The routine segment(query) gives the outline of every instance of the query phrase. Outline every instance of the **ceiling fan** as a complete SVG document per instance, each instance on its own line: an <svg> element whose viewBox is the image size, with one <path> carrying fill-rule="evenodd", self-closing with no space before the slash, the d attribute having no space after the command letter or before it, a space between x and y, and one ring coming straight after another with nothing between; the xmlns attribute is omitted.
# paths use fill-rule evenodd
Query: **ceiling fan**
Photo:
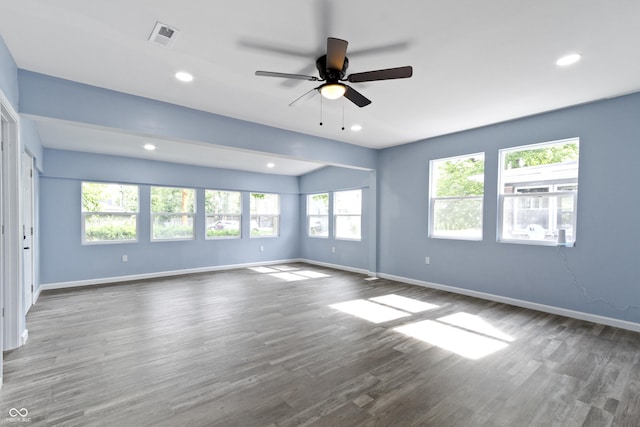
<svg viewBox="0 0 640 427"><path fill-rule="evenodd" d="M349 62L346 54L348 42L341 39L329 37L327 41L327 53L316 60L316 67L321 77L266 71L256 71L254 75L261 76L274 77L325 82L319 86L310 90L289 104L290 107L303 98L314 95L318 92L328 99L337 99L343 96L359 107L370 105L371 101L359 92L342 82L358 83L382 80L406 78L411 77L413 71L411 66L384 69L351 74L345 77Z"/></svg>

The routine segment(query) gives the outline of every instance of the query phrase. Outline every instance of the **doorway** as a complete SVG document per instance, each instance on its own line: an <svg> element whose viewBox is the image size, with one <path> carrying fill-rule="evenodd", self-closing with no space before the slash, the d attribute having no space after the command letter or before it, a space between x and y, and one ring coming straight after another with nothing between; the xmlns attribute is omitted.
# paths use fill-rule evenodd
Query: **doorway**
<svg viewBox="0 0 640 427"><path fill-rule="evenodd" d="M34 169L34 158L27 150L22 153L21 183L22 219L22 278L24 313L26 316L33 303L34 281L34 181L33 177Z"/></svg>

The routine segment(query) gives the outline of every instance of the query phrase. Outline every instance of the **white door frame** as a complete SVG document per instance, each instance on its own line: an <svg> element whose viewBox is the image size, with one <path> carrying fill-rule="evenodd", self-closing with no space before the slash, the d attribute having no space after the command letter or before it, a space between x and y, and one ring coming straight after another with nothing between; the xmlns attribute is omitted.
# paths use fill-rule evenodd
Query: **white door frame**
<svg viewBox="0 0 640 427"><path fill-rule="evenodd" d="M7 99L2 91L0 91L0 111L3 121L2 190L2 226L3 238L2 261L3 265L1 281L2 306L4 317L0 316L2 337L1 336L2 350L8 350L16 348L22 345L26 336L26 328L22 290L21 267L22 242L20 208L20 159L19 116Z"/></svg>

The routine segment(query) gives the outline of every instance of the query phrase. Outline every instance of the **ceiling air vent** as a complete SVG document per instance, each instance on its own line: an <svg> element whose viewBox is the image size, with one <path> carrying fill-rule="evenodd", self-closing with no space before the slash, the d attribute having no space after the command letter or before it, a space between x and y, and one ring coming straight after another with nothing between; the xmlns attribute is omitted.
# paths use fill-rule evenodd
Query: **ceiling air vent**
<svg viewBox="0 0 640 427"><path fill-rule="evenodd" d="M178 35L179 30L162 23L157 22L149 38L150 42L161 45L167 47L171 47L175 41Z"/></svg>

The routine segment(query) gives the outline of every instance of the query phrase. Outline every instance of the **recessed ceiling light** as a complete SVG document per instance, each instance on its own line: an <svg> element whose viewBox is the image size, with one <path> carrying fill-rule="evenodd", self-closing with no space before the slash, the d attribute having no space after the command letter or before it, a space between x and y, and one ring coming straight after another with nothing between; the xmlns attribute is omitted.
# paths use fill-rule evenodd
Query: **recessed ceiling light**
<svg viewBox="0 0 640 427"><path fill-rule="evenodd" d="M144 145L144 149L150 151L152 151L156 149L156 146L152 144L148 143Z"/></svg>
<svg viewBox="0 0 640 427"><path fill-rule="evenodd" d="M581 55L576 53L568 55L562 57L556 61L556 65L561 66L567 66L573 64L577 62L581 59Z"/></svg>
<svg viewBox="0 0 640 427"><path fill-rule="evenodd" d="M266 165L268 168L274 168L275 166L275 164L271 162Z"/></svg>
<svg viewBox="0 0 640 427"><path fill-rule="evenodd" d="M354 124L356 125L352 125L350 129L355 132L357 132L361 130L362 130L362 126L358 124Z"/></svg>
<svg viewBox="0 0 640 427"><path fill-rule="evenodd" d="M189 82L193 81L193 75L187 72L184 72L180 71L182 72L178 72L175 74L175 78L183 82Z"/></svg>

